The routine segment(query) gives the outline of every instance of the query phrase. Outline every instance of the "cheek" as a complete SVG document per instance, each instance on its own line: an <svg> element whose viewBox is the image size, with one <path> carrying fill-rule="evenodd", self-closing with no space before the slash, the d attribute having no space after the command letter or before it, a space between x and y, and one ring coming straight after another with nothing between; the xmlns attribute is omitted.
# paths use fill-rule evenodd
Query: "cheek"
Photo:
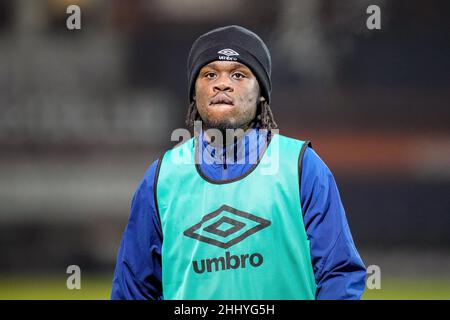
<svg viewBox="0 0 450 320"><path fill-rule="evenodd" d="M258 101L259 93L259 89L258 85L252 84L254 85L251 85L247 88L243 88L242 92L239 96L239 100L240 104L248 108L256 107Z"/></svg>
<svg viewBox="0 0 450 320"><path fill-rule="evenodd" d="M204 84L197 82L195 92L195 98L197 106L197 107L200 111L201 108L202 110L206 108L208 100L208 90L209 90L208 86L204 85Z"/></svg>

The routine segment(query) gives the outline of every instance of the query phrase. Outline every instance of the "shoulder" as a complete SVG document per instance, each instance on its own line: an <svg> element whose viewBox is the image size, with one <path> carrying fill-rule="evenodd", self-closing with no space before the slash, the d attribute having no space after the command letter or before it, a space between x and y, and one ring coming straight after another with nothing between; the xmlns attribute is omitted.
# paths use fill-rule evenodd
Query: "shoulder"
<svg viewBox="0 0 450 320"><path fill-rule="evenodd" d="M329 171L329 169L325 162L311 146L309 146L305 149L302 161L302 165L310 170L315 171Z"/></svg>
<svg viewBox="0 0 450 320"><path fill-rule="evenodd" d="M194 136L177 144L173 147L164 151L161 155L159 159L160 161L157 166L157 172L160 166L167 167L168 164L190 164L193 160L196 146L196 137Z"/></svg>
<svg viewBox="0 0 450 320"><path fill-rule="evenodd" d="M330 170L325 163L315 150L313 149L313 145L311 141L306 139L304 140L278 134L279 138L285 142L284 143L302 145L299 162L299 165L306 166L312 170Z"/></svg>
<svg viewBox="0 0 450 320"><path fill-rule="evenodd" d="M305 152L308 148L312 149L312 145L311 141L307 140L302 140L290 137L281 134L277 134L273 136L278 138L277 140L284 145L285 148L291 148L296 149L300 148L299 160L304 157L303 156Z"/></svg>
<svg viewBox="0 0 450 320"><path fill-rule="evenodd" d="M304 197L308 195L312 195L314 193L318 193L318 195L325 195L334 184L335 186L335 179L330 169L324 161L312 147L307 147L302 160L299 164L299 178L301 189L301 195Z"/></svg>
<svg viewBox="0 0 450 320"><path fill-rule="evenodd" d="M195 136L176 145L172 148L167 149L162 152L157 159L153 161L147 169L142 180L142 184L144 184L148 186L152 186L158 179L160 169L164 159L174 159L182 163L183 163L183 160L190 159L191 151L194 147Z"/></svg>
<svg viewBox="0 0 450 320"><path fill-rule="evenodd" d="M325 162L311 146L308 146L305 150L302 158L299 162L299 167L301 171L301 177L303 182L309 181L311 182L315 180L320 180L324 181L329 179L334 177L333 176L330 169Z"/></svg>
<svg viewBox="0 0 450 320"><path fill-rule="evenodd" d="M150 164L146 170L142 179L139 185L139 189L143 189L153 188L154 183L157 176L162 156L160 156Z"/></svg>
<svg viewBox="0 0 450 320"><path fill-rule="evenodd" d="M312 147L311 141L307 140L303 140L287 136L281 134L280 134L273 135L277 137L281 140L279 141L284 141L285 143L292 144L300 144Z"/></svg>
<svg viewBox="0 0 450 320"><path fill-rule="evenodd" d="M195 137L193 137L180 143L171 148L167 149L160 153L157 159L153 161L147 169L144 175L143 181L153 181L157 178L161 164L164 158L171 156L173 156L172 153L181 153L185 152L187 148L190 148L194 146L194 141Z"/></svg>

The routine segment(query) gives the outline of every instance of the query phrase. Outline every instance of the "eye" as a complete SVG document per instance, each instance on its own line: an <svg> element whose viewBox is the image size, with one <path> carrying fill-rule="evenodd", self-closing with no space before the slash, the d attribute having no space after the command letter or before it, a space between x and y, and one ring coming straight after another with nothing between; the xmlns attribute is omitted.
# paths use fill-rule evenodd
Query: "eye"
<svg viewBox="0 0 450 320"><path fill-rule="evenodd" d="M210 79L212 79L217 75L213 72L206 72L204 75L204 77Z"/></svg>
<svg viewBox="0 0 450 320"><path fill-rule="evenodd" d="M242 79L247 77L243 74L244 73L239 72L236 72L231 76L236 79Z"/></svg>

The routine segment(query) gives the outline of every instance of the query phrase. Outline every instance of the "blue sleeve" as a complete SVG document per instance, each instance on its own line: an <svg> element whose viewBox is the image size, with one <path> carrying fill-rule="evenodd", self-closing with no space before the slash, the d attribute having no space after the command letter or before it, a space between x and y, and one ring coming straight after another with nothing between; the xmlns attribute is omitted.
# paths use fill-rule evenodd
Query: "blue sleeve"
<svg viewBox="0 0 450 320"><path fill-rule="evenodd" d="M302 160L300 194L305 228L310 242L310 250L314 273L317 286L316 299L360 299L365 287L366 269L354 244L334 177L326 165L312 148L307 147Z"/></svg>
<svg viewBox="0 0 450 320"><path fill-rule="evenodd" d="M112 286L111 299L118 300L139 300L150 299L154 300L163 298L162 287L161 253L162 237L162 232L157 211L156 211L153 192L153 188L158 161L157 159L146 172L135 193L132 200L129 220L126 228L123 234L121 243L117 257L116 264Z"/></svg>

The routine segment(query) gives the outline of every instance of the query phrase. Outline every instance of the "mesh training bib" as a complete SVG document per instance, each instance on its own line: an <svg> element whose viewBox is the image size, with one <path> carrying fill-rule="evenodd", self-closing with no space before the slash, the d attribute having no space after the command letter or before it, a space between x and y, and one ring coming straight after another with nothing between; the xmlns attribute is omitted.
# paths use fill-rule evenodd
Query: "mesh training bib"
<svg viewBox="0 0 450 320"><path fill-rule="evenodd" d="M213 182L204 177L195 161L201 149L196 150L197 138L193 138L181 145L167 152L161 160L156 187L156 198L163 233L162 266L163 293L165 299L315 299L316 287L310 255L310 247L304 227L299 192L299 158L304 142L276 134L272 138L260 161L241 177L223 182Z"/></svg>

